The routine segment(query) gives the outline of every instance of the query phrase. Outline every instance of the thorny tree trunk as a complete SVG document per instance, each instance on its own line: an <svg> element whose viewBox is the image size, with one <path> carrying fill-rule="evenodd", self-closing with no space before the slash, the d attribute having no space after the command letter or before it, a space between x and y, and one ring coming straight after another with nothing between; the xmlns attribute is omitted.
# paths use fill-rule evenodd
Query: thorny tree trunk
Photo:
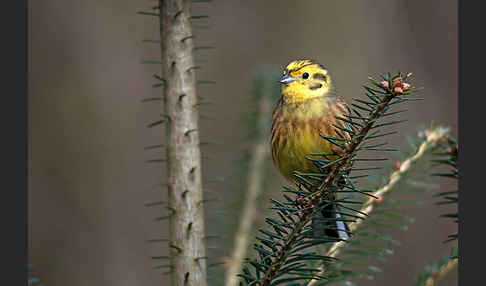
<svg viewBox="0 0 486 286"><path fill-rule="evenodd" d="M201 175L201 164L199 142L195 70L193 58L193 49L192 32L190 20L191 14L191 0L159 0L160 18L162 77L165 83L164 88L165 114L167 118L167 133L168 143L167 148L168 186L169 208L171 212L170 221L171 281L174 286L192 285L203 286L207 285L206 278L206 268L204 238L204 220Z"/></svg>

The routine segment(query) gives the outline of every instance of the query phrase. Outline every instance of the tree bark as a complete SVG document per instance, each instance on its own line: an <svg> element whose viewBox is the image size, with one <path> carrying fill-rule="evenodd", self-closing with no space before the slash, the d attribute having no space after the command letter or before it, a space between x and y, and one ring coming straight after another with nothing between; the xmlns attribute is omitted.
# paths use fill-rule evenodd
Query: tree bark
<svg viewBox="0 0 486 286"><path fill-rule="evenodd" d="M170 216L169 220L170 228L171 275L172 285L178 286L186 285L203 286L207 285L204 237L204 215L201 176L201 162L199 144L198 116L196 92L196 84L191 23L191 0L159 0L160 16L161 52L162 78L164 85L165 118L167 122L167 142L168 197Z"/></svg>

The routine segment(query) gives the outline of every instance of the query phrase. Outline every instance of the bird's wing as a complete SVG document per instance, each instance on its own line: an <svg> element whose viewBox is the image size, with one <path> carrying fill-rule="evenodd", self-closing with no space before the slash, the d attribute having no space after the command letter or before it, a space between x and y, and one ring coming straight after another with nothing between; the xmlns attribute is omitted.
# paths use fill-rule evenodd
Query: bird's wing
<svg viewBox="0 0 486 286"><path fill-rule="evenodd" d="M339 126L339 127L348 129L349 126L354 133L357 129L351 124L346 125L343 121L335 117L344 118L349 121L353 121L345 115L351 114L351 110L343 98L337 97L331 102L329 107L323 119L324 123L320 125L320 130L322 134L326 134L333 137L341 137L340 134L347 139L350 139L350 135L348 132L338 129L335 125ZM335 131L338 130L339 134Z"/></svg>

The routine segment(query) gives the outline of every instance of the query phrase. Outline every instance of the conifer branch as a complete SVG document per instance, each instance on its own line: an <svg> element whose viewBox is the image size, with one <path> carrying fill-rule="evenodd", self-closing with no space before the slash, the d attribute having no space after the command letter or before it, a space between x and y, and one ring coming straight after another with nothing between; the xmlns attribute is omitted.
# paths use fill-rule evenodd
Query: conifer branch
<svg viewBox="0 0 486 286"><path fill-rule="evenodd" d="M410 169L414 163L420 159L425 154L437 146L441 142L447 139L449 130L445 128L438 127L431 131L427 130L423 133L426 137L424 142L421 143L414 155L401 162L397 170L391 173L387 184L372 193L373 197L370 197L360 210L360 212L368 215L372 212L376 205L383 200L383 196L391 190L403 177ZM340 254L341 249L347 241L340 241L333 244L328 250L326 255L335 258ZM355 231L363 221L362 219L349 224L349 228L351 232ZM318 274L321 275L325 273L325 265L322 265ZM319 280L312 280L306 285L309 286L314 285Z"/></svg>
<svg viewBox="0 0 486 286"><path fill-rule="evenodd" d="M303 251L312 246L340 240L327 236L320 238L313 237L310 222L317 212L322 211L322 202L333 203L334 192L343 186L337 180L346 179L344 186L359 193L363 193L355 188L353 182L347 175L351 170L355 158L362 143L371 139L387 135L392 133L383 133L379 130L373 130L375 126L379 127L396 123L375 124L379 119L384 117L392 105L410 100L402 96L410 94L416 90L407 81L411 73L403 77L400 73L392 77L388 75L382 76L384 80L380 83L370 77L370 80L376 88L365 87L367 96L374 102L365 102L357 100L358 104L352 106L369 113L363 115L352 107L352 111L358 116L348 114L349 118L354 117L356 121L338 117L344 124L343 129L352 134L351 138L323 138L339 148L332 152L337 155L339 159L330 160L326 157L333 154L316 154L323 156L327 160L311 159L321 172L320 174L294 174L301 185L298 191L288 187L287 191L297 196L295 202L288 195L283 195L287 202L272 200L275 209L282 220L267 218L267 222L276 232L261 231L267 237L257 237L259 244L253 244L259 255L259 260L248 260L248 264L255 268L256 275L252 274L249 268L245 267L239 276L243 277L248 285L257 285L261 286L276 285L298 280L325 279L327 278L317 274L318 269L306 267L305 260L330 261L332 257L307 252ZM344 201L339 202L343 208L362 214L357 210L343 206ZM317 179L321 182L317 184L310 182ZM365 159L369 160L383 160L381 159Z"/></svg>
<svg viewBox="0 0 486 286"><path fill-rule="evenodd" d="M376 121L384 110L392 100L400 94L393 92L381 98L381 102L377 104L375 109L366 121L367 122L347 147L345 147L345 153L340 157L344 160L336 160L325 180L320 185L317 191L305 199L302 213L299 218L299 222L293 232L299 233L302 232L303 228L311 219L314 212L321 201L330 190L340 175L340 171L351 163L354 153L363 141L365 137L371 129ZM297 235L291 235L286 241L282 248L282 250L272 264L269 271L263 281L262 285L265 286L270 285L278 271L280 270L287 256L287 251L293 249L297 240Z"/></svg>
<svg viewBox="0 0 486 286"><path fill-rule="evenodd" d="M452 254L445 255L439 262L426 268L423 274L419 276L415 284L418 286L432 286L437 285L440 280L449 272L457 267L458 261L458 251L457 245L453 250ZM441 150L433 155L438 155L440 159L432 161L439 164L450 168L449 172L431 174L435 176L445 177L457 180L459 179L458 164L458 144L454 138L448 137L445 144L441 144ZM436 204L454 204L457 206L459 190L457 189L452 191L441 192L435 195L444 199ZM454 212L441 215L442 217L451 218L458 224L459 221L457 210ZM458 234L456 233L448 236L448 239L443 242L456 241L457 243Z"/></svg>
<svg viewBox="0 0 486 286"><path fill-rule="evenodd" d="M441 146L442 148L441 152L437 153L440 159L432 161L440 165L449 167L449 171L445 173L435 173L431 176L447 177L446 178L457 180L459 179L458 164L458 144L454 138L449 137L446 143ZM450 204L455 204L457 207L458 200L459 190L457 189L452 191L441 192L435 195L436 196L442 198L442 201L436 203L437 205ZM455 223L458 223L459 219L457 208L455 212L440 215L447 218L453 219ZM455 234L451 234L445 242L449 241L453 241L458 239L457 231Z"/></svg>
<svg viewBox="0 0 486 286"><path fill-rule="evenodd" d="M268 127L268 119L271 113L271 99L270 101L271 90L269 82L264 82L265 89L259 103L259 108L257 123L257 137L251 152L251 156L248 168L247 189L245 192L245 200L237 232L234 236L234 241L233 252L226 272L225 283L226 286L234 286L238 285L239 280L237 276L241 269L247 250L249 238L257 213L257 200L263 188L264 172L265 163L270 155L266 134Z"/></svg>
<svg viewBox="0 0 486 286"><path fill-rule="evenodd" d="M167 157L168 183L168 207L171 211L169 216L170 234L170 269L172 285L176 286L189 285L207 285L206 260L197 258L206 256L204 241L204 214L201 175L201 158L199 146L198 117L196 89L196 81L193 54L194 47L192 39L180 40L192 34L191 20L191 1L183 0L159 0L160 14L161 63L164 94L163 95L165 110L167 137L166 151Z"/></svg>
<svg viewBox="0 0 486 286"><path fill-rule="evenodd" d="M430 277L426 280L425 285L426 286L433 286L437 285L438 282L452 270L456 268L458 264L458 258L454 258L454 259L449 260L449 262L441 267L436 271L432 273L431 273Z"/></svg>
<svg viewBox="0 0 486 286"><path fill-rule="evenodd" d="M448 253L442 257L439 261L434 264L427 267L423 273L419 276L413 286L436 286L448 273L457 268L458 264L458 250L457 246L450 252L452 253Z"/></svg>

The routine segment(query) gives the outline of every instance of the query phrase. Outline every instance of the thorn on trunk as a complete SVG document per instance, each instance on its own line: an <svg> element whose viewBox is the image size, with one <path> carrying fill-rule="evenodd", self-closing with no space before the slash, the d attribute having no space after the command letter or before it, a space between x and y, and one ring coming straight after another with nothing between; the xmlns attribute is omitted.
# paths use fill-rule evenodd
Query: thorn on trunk
<svg viewBox="0 0 486 286"><path fill-rule="evenodd" d="M170 243L169 247L175 249L177 251L177 255L178 254L182 253L183 250L179 247L175 245L171 244Z"/></svg>
<svg viewBox="0 0 486 286"><path fill-rule="evenodd" d="M164 83L167 81L160 76L156 74L152 74L154 75L152 76L160 81L162 81Z"/></svg>
<svg viewBox="0 0 486 286"><path fill-rule="evenodd" d="M183 134L186 136L187 136L191 133L197 131L197 129L191 129L187 131Z"/></svg>
<svg viewBox="0 0 486 286"><path fill-rule="evenodd" d="M187 36L183 38L179 41L184 42L188 39L192 39L196 37L193 35L189 35L191 36Z"/></svg>
<svg viewBox="0 0 486 286"><path fill-rule="evenodd" d="M194 181L195 177L194 178L195 174L196 167L193 167L189 172L189 179L190 181Z"/></svg>
<svg viewBox="0 0 486 286"><path fill-rule="evenodd" d="M185 199L187 194L189 191L190 190L187 190L183 191L181 198L182 197L184 199Z"/></svg>
<svg viewBox="0 0 486 286"><path fill-rule="evenodd" d="M173 18L173 20L174 22L177 18L178 17L184 12L181 10L177 12L176 12Z"/></svg>
<svg viewBox="0 0 486 286"><path fill-rule="evenodd" d="M186 272L184 278L184 285L188 285L189 277L190 273L188 272Z"/></svg>
<svg viewBox="0 0 486 286"><path fill-rule="evenodd" d="M189 72L193 70L199 69L202 67L200 66L194 66L190 67L185 71Z"/></svg>
<svg viewBox="0 0 486 286"><path fill-rule="evenodd" d="M190 222L187 227L187 230L186 239L189 239L190 233L190 232L192 228L193 223L191 222Z"/></svg>

